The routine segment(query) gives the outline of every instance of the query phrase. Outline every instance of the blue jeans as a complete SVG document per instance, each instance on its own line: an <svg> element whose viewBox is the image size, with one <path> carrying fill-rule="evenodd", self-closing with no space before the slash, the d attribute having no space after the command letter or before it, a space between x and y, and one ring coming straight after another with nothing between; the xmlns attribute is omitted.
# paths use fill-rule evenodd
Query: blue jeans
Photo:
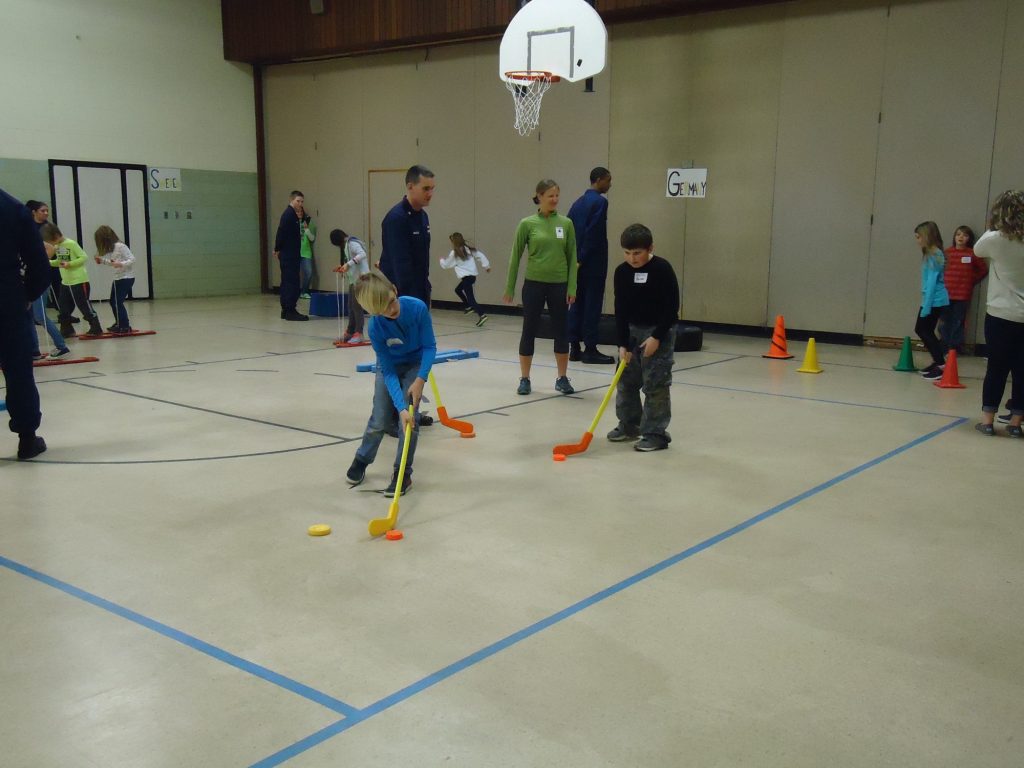
<svg viewBox="0 0 1024 768"><path fill-rule="evenodd" d="M130 293L135 281L135 278L125 278L114 280L111 286L110 297L111 308L114 313L114 326L123 331L129 330L130 326L128 314L124 303L126 298Z"/></svg>
<svg viewBox="0 0 1024 768"><path fill-rule="evenodd" d="M300 294L308 294L310 287L314 272L313 258L300 258L301 282L301 287Z"/></svg>
<svg viewBox="0 0 1024 768"><path fill-rule="evenodd" d="M395 469L399 469L404 442L404 430L400 429L400 420L382 374L379 370L376 374L372 410L360 445L354 457L368 465L374 461L384 434L393 434L397 430L399 435L398 444L394 465ZM407 391L418 375L419 361L395 366L403 392ZM406 473L410 475L418 436L419 425L414 421L411 437Z"/></svg>
<svg viewBox="0 0 1024 768"><path fill-rule="evenodd" d="M32 303L32 309L33 315L36 321L43 324L56 349L63 350L67 348L65 340L54 322L48 316L45 311L46 293Z"/></svg>

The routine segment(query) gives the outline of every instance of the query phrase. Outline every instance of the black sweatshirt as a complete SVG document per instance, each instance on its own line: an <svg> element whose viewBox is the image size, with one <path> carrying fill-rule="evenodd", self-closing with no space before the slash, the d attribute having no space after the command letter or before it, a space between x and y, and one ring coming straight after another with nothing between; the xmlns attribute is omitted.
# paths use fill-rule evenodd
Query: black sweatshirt
<svg viewBox="0 0 1024 768"><path fill-rule="evenodd" d="M617 267L614 274L615 313L618 343L620 347L630 347L629 325L654 326L653 337L662 341L677 321L680 301L678 283L671 265L665 260L655 255L646 265L637 269L624 262Z"/></svg>

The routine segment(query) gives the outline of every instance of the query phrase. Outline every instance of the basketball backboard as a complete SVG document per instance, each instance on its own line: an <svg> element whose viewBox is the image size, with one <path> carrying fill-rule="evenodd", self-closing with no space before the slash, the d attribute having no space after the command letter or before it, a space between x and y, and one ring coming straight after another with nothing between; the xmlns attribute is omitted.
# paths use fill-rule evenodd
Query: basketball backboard
<svg viewBox="0 0 1024 768"><path fill-rule="evenodd" d="M607 30L597 11L585 0L530 0L512 19L501 41L499 59L499 76L504 81L508 81L507 72L545 71L570 82L586 79L600 73L605 67L607 40Z"/></svg>

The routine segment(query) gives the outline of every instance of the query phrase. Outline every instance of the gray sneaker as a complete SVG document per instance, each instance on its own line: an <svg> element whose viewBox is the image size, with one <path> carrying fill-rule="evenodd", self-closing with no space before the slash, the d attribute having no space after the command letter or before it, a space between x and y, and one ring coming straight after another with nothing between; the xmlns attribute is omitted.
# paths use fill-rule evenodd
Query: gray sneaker
<svg viewBox="0 0 1024 768"><path fill-rule="evenodd" d="M637 433L629 432L617 426L607 434L607 439L612 442L625 442L638 440L640 436L638 432Z"/></svg>
<svg viewBox="0 0 1024 768"><path fill-rule="evenodd" d="M561 376L556 379L555 388L560 393L567 395L573 394L575 390L572 386L567 376Z"/></svg>
<svg viewBox="0 0 1024 768"><path fill-rule="evenodd" d="M532 390L531 386L530 379L525 377L520 379L519 385L517 389L517 394L522 395L530 395Z"/></svg>
<svg viewBox="0 0 1024 768"><path fill-rule="evenodd" d="M642 452L649 452L663 450L668 447L668 442L662 438L651 436L644 436L634 446L634 450Z"/></svg>

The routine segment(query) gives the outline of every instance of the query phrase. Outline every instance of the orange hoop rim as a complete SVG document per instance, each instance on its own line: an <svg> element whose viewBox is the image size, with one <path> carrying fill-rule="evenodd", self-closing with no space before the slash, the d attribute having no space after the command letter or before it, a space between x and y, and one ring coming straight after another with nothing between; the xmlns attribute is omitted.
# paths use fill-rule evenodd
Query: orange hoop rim
<svg viewBox="0 0 1024 768"><path fill-rule="evenodd" d="M547 71L539 70L514 70L505 72L505 76L508 80L530 82L541 80L546 80L552 83L559 82L561 78Z"/></svg>

